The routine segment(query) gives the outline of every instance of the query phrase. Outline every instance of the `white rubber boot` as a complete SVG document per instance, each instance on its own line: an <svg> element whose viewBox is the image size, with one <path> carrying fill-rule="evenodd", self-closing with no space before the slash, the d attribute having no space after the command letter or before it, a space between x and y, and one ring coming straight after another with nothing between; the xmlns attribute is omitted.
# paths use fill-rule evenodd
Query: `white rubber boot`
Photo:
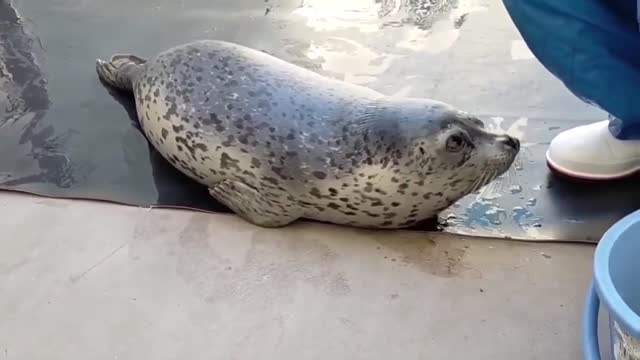
<svg viewBox="0 0 640 360"><path fill-rule="evenodd" d="M587 125L578 127L562 132L553 139L546 154L548 165L554 170L567 176L591 180L610 180L628 176L640 170L640 140L619 140L612 135L608 128L609 121L607 120Z"/></svg>

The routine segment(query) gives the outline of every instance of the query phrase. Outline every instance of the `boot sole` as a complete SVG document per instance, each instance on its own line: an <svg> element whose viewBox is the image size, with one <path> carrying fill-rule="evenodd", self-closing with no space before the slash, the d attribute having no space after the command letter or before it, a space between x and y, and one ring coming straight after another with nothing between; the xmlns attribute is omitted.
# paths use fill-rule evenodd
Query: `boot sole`
<svg viewBox="0 0 640 360"><path fill-rule="evenodd" d="M628 171L616 174L610 175L596 175L592 174L575 172L567 169L563 168L552 161L549 156L547 151L546 157L546 161L547 165L551 171L562 176L567 178L591 182L610 181L615 180L619 180L628 178L633 177L639 173L640 173L640 167L632 169Z"/></svg>

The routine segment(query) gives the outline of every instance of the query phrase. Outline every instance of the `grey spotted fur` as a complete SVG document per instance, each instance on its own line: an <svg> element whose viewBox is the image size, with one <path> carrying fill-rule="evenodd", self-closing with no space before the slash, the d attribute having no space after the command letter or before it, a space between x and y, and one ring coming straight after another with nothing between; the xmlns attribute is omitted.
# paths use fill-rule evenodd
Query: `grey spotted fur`
<svg viewBox="0 0 640 360"><path fill-rule="evenodd" d="M386 228L403 228L432 217L464 196L490 182L509 168L519 150L518 140L485 131L480 121L444 103L428 99L390 98L370 89L327 78L259 51L223 41L197 41L169 49L147 61L131 55L116 55L108 62L97 60L97 72L103 80L112 86L133 92L141 125L149 141L175 167L193 179L209 187L211 195L248 221L264 227L284 226L300 218L361 227Z"/></svg>

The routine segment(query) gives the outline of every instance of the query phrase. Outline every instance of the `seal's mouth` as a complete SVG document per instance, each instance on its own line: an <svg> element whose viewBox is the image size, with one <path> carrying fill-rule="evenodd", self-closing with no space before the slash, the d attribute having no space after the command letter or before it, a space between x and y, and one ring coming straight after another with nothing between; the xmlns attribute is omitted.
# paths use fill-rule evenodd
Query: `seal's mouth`
<svg viewBox="0 0 640 360"><path fill-rule="evenodd" d="M489 157L483 167L483 172L471 183L468 191L471 193L475 192L494 181L498 177L509 171L520 151L521 145L519 139L505 134L505 135L496 135L494 144L491 148L494 155Z"/></svg>

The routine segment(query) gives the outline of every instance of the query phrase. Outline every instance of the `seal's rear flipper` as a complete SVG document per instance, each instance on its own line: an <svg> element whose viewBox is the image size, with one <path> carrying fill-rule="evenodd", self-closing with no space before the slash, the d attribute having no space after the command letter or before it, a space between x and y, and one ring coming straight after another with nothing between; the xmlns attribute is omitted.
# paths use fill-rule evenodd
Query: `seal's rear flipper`
<svg viewBox="0 0 640 360"><path fill-rule="evenodd" d="M283 227L297 220L300 214L298 206L285 199L279 199L277 204L258 192L256 189L241 182L227 179L222 181L209 189L210 194L218 201L229 207L232 211L247 221L255 225L263 227L272 228Z"/></svg>
<svg viewBox="0 0 640 360"><path fill-rule="evenodd" d="M135 76L140 73L142 67L147 61L134 55L121 54L117 54L112 56L111 60L107 62L100 59L96 59L96 70L101 80L114 87L123 90L131 91L133 86L133 81Z"/></svg>

